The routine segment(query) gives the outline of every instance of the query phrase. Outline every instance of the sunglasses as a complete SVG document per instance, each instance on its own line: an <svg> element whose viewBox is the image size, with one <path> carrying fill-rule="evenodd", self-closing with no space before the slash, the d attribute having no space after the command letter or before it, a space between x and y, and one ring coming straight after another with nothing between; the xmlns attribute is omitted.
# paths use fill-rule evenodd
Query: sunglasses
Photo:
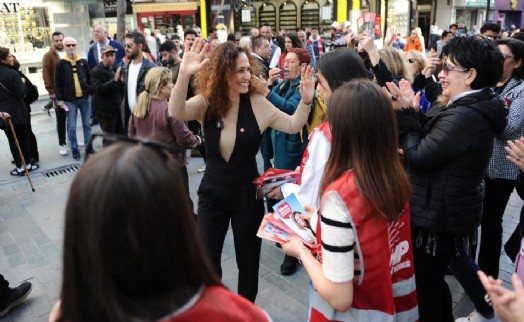
<svg viewBox="0 0 524 322"><path fill-rule="evenodd" d="M175 145L170 145L150 140L144 139L130 138L124 135L105 133L93 133L86 148L86 153L84 159L85 163L93 155L105 149L114 144L124 144L129 146L140 145L153 149L167 159L167 158L172 157L177 165L181 166L185 166L185 149Z"/></svg>
<svg viewBox="0 0 524 322"><path fill-rule="evenodd" d="M65 44L66 47L76 47L76 44Z"/></svg>
<svg viewBox="0 0 524 322"><path fill-rule="evenodd" d="M448 75L450 71L465 72L466 72L470 69L468 68L458 68L454 66L449 65L447 62L444 62L442 70L443 70L444 74L445 75L447 76Z"/></svg>
<svg viewBox="0 0 524 322"><path fill-rule="evenodd" d="M410 58L409 60L408 58L408 62L411 64L416 63L414 62L418 62L418 60L414 58Z"/></svg>
<svg viewBox="0 0 524 322"><path fill-rule="evenodd" d="M135 45L134 44L128 43L129 44L125 44L125 47L130 49L131 48Z"/></svg>

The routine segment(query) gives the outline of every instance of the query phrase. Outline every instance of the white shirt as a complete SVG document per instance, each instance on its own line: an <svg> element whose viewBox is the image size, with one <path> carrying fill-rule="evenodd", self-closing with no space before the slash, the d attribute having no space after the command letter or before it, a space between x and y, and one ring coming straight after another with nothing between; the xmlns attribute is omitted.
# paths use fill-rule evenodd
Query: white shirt
<svg viewBox="0 0 524 322"><path fill-rule="evenodd" d="M138 76L140 69L142 65L142 61L138 64L133 64L132 62L129 64L129 68L127 84L127 91L128 105L131 112L133 112L133 110L136 104L137 100L137 86Z"/></svg>
<svg viewBox="0 0 524 322"><path fill-rule="evenodd" d="M64 49L64 51L58 51L57 49L58 56L59 54L60 59L64 59L67 54Z"/></svg>
<svg viewBox="0 0 524 322"><path fill-rule="evenodd" d="M98 63L102 62L102 58L101 49L102 48L109 44L106 39L104 44L102 45L98 42L96 42L96 51L98 58Z"/></svg>

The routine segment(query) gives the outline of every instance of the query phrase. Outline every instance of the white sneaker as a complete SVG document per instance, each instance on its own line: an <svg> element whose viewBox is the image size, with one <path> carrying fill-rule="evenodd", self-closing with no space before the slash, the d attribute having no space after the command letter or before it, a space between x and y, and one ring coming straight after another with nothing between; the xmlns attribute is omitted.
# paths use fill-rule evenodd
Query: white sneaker
<svg viewBox="0 0 524 322"><path fill-rule="evenodd" d="M457 322L499 322L500 320L494 314L494 317L490 319L484 317L479 313L475 310L466 317L459 318L454 321Z"/></svg>
<svg viewBox="0 0 524 322"><path fill-rule="evenodd" d="M206 169L206 165L205 163L196 171L199 173L201 173L205 171Z"/></svg>
<svg viewBox="0 0 524 322"><path fill-rule="evenodd" d="M66 145L60 145L59 147L59 151L60 155L64 156L68 154L68 151Z"/></svg>

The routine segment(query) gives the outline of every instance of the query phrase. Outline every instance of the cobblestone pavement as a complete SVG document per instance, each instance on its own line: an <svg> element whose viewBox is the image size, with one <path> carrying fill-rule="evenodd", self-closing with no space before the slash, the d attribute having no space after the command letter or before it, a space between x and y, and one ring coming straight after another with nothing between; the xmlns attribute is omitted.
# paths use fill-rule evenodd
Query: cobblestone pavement
<svg viewBox="0 0 524 322"><path fill-rule="evenodd" d="M36 192L32 193L26 178L10 177L9 172L13 167L10 162L12 159L5 134L0 135L0 271L13 286L25 281L30 281L33 285L33 292L24 302L0 321L47 321L49 312L60 293L62 263L61 258L63 227L63 215L70 185L80 164L71 155L59 156L54 113L51 117L38 112L45 101L41 100L34 104L32 124L39 145L41 169L32 173L32 177ZM258 297L255 303L265 309L276 322L306 321L308 297L307 290L308 279L305 270L301 266L297 273L289 277L282 277L279 272L279 267L283 259L283 252L272 243L264 241L262 248ZM223 281L232 290L236 290L237 272L232 235L229 231L225 242L222 261L224 274ZM453 277L447 277L452 292L456 317L465 316L473 310L473 306L460 286ZM504 219L504 238L507 239L518 222L518 216L523 203L515 193L511 198ZM196 190L203 175L196 172L203 162L201 158L191 158L188 167L190 181L191 193L196 205ZM509 259L504 254L501 259L501 278L509 282L513 267ZM49 170L55 169L69 165L66 170L49 174ZM80 142L83 135L79 130L77 136ZM96 126L93 131L99 130Z"/></svg>

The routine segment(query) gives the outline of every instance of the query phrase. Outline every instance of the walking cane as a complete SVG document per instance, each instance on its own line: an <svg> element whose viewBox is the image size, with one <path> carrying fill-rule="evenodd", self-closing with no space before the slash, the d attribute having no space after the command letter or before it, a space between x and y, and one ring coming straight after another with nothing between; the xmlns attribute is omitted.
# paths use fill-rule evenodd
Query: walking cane
<svg viewBox="0 0 524 322"><path fill-rule="evenodd" d="M15 133L14 128L12 122L10 118L6 118L7 122L8 122L12 133L18 150L24 169L25 172L30 184L32 191L35 192L31 178L29 174L26 163L21 150L17 137Z"/></svg>

